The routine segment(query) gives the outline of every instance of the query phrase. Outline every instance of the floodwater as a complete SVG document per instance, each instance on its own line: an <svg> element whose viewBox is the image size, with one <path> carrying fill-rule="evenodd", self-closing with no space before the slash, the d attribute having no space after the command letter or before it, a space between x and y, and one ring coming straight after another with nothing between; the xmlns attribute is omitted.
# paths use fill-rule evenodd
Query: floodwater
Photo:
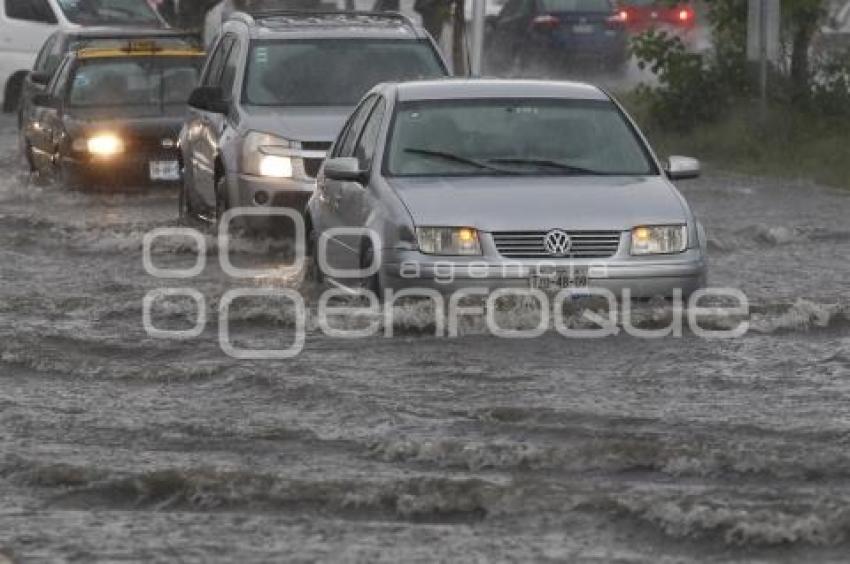
<svg viewBox="0 0 850 564"><path fill-rule="evenodd" d="M506 340L490 335L473 319L463 325L460 339L436 338L426 307L399 305L394 338L330 339L311 321L302 354L290 360L236 360L220 351L217 330L218 301L228 289L293 285L285 276L235 280L224 275L209 231L207 266L198 278L162 281L147 274L142 263L143 238L152 228L177 226L175 193L164 189L118 194L71 192L30 182L17 163L13 125L7 118L0 123L0 437L0 551L22 562L197 562L340 561L433 562L845 562L850 543L850 193L795 181L742 177L711 169L702 179L680 185L710 232L711 285L740 288L751 300L748 335L732 340L705 340L686 330L681 338L641 339L624 334L603 339L568 339L553 332L531 340ZM142 326L143 297L155 288L194 288L204 296L208 322L202 336L185 340L150 338ZM293 337L293 308L282 302L244 300L231 310L231 339L242 348L286 347ZM194 325L197 308L190 299L159 299L152 312L157 327L183 330ZM153 260L161 268L186 268L196 261L193 242L166 238L153 244ZM279 241L249 240L234 243L234 262L273 265L286 250ZM670 309L649 303L640 322L645 328L663 325ZM533 313L522 307L500 312L504 323L522 326ZM307 290L307 308L315 312L315 292Z"/></svg>

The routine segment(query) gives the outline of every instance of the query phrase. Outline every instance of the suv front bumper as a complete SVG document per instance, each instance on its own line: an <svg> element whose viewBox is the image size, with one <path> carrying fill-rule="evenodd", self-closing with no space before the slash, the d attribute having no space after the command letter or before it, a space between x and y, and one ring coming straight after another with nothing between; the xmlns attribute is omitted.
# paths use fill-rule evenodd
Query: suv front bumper
<svg viewBox="0 0 850 564"><path fill-rule="evenodd" d="M242 174L228 174L229 202L231 208L242 207L258 209L269 208L289 208L303 215L308 201L315 191L316 183L315 179L307 178L302 179L294 178L271 178ZM253 229L264 230L275 226L282 222L289 221L278 216L246 216L241 219Z"/></svg>

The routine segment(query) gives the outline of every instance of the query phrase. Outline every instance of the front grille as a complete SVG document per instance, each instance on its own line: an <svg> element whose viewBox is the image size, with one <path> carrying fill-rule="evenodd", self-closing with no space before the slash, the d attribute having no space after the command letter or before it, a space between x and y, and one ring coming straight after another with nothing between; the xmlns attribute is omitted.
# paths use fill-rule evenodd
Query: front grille
<svg viewBox="0 0 850 564"><path fill-rule="evenodd" d="M176 147L176 137L166 135L160 136L140 137L142 136L131 137L125 140L125 150L139 156L144 155L153 158L160 158L164 160L171 160L176 159L179 152ZM175 144L169 147L163 147L162 143L164 138L172 140Z"/></svg>
<svg viewBox="0 0 850 564"><path fill-rule="evenodd" d="M316 178L323 162L323 159L304 159L304 165L305 173L312 178ZM302 149L310 151L329 151L332 145L332 142L302 142L301 145Z"/></svg>
<svg viewBox="0 0 850 564"><path fill-rule="evenodd" d="M525 231L521 232L493 232L494 243L500 255L509 258L539 258L543 259L564 258L580 258L584 259L603 258L609 258L616 254L620 246L621 233L617 231L566 231L570 237L572 244L568 254L556 257L547 251L544 244L544 240L549 231Z"/></svg>
<svg viewBox="0 0 850 564"><path fill-rule="evenodd" d="M316 178L323 162L323 160L319 159L304 159L304 165L305 173L312 178Z"/></svg>
<svg viewBox="0 0 850 564"><path fill-rule="evenodd" d="M316 150L327 151L331 148L332 144L331 142L301 142L302 149L314 151Z"/></svg>

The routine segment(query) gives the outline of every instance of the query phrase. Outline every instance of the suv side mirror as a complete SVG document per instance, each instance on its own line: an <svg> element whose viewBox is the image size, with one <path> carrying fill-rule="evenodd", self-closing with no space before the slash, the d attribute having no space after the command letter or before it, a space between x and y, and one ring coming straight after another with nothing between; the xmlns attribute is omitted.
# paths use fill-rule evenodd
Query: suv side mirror
<svg viewBox="0 0 850 564"><path fill-rule="evenodd" d="M45 93L38 93L33 96L32 101L33 105L39 107L45 107L54 108L58 107L58 103L57 99L53 96L49 94Z"/></svg>
<svg viewBox="0 0 850 564"><path fill-rule="evenodd" d="M670 156L665 167L665 172L670 180L683 180L696 178L700 176L701 172L701 166L699 160L693 158L680 156Z"/></svg>
<svg viewBox="0 0 850 564"><path fill-rule="evenodd" d="M227 114L230 110L229 105L224 99L222 89L218 87L201 86L193 90L189 98L188 105L193 108L203 111L219 114Z"/></svg>
<svg viewBox="0 0 850 564"><path fill-rule="evenodd" d="M358 159L351 157L341 157L326 160L324 164L324 174L327 179L348 182L356 182L362 184L368 183L368 172L361 170Z"/></svg>
<svg viewBox="0 0 850 564"><path fill-rule="evenodd" d="M50 82L51 76L49 73L39 71L35 71L30 73L29 78L32 83L36 85L45 86Z"/></svg>

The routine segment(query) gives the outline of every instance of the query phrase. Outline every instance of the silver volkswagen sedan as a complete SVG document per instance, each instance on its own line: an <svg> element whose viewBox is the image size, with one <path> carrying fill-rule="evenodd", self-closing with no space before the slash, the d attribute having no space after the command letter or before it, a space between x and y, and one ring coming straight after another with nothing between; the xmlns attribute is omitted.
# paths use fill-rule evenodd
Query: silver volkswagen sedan
<svg viewBox="0 0 850 564"><path fill-rule="evenodd" d="M476 79L432 81L379 85L364 98L344 127L318 177L317 191L308 204L307 220L316 274L338 280L357 278L372 290L423 288L449 293L470 288L488 289L526 287L548 290L602 288L633 298L672 297L680 290L685 298L706 283L706 236L687 203L670 181L699 176L699 161L675 156L661 163L621 106L598 87L579 83Z"/></svg>

